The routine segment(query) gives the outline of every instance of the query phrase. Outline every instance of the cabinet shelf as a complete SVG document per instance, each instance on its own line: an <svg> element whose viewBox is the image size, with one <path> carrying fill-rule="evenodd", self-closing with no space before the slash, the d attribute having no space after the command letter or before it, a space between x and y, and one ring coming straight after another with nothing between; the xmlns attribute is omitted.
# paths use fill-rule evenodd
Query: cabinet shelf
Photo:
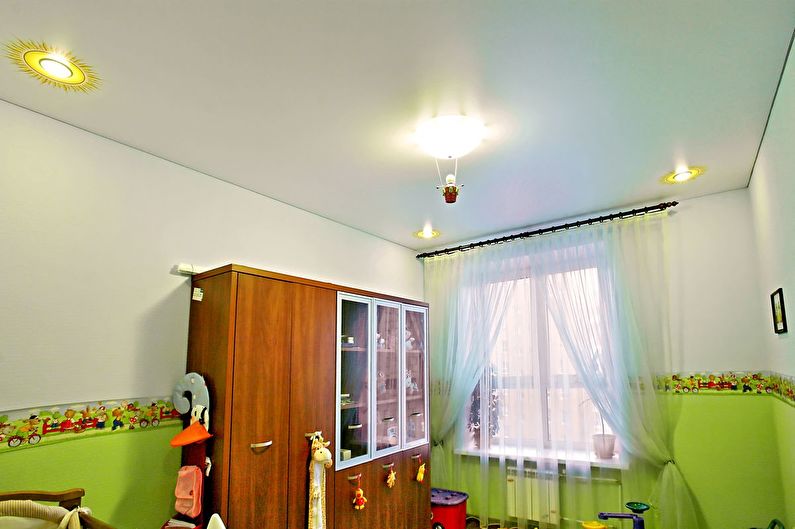
<svg viewBox="0 0 795 529"><path fill-rule="evenodd" d="M358 346L350 347L346 346L342 346L344 347L341 347L341 351L346 352L367 352L367 348Z"/></svg>

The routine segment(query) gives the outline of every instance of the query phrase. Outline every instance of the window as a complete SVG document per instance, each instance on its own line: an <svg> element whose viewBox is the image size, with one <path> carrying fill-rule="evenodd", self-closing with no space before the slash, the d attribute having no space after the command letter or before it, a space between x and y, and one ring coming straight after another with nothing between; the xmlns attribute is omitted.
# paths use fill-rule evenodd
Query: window
<svg viewBox="0 0 795 529"><path fill-rule="evenodd" d="M560 454L562 459L592 459L593 444L592 435L600 433L611 434L609 427L605 424L573 367L562 338L549 309L550 293L548 286L553 279L565 279L567 286L582 289L583 299L598 303L600 293L598 270L594 268L558 272L569 277L541 276L515 279L514 290L490 358L490 364L464 411L467 428L462 442L464 450L480 450L482 445L489 453L520 456ZM598 317L598 311L594 310L593 317Z"/></svg>

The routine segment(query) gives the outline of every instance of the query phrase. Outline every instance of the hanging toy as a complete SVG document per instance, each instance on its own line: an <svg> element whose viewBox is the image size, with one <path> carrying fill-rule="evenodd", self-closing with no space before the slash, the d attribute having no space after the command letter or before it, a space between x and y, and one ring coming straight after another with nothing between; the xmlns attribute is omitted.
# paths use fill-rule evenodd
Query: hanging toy
<svg viewBox="0 0 795 529"><path fill-rule="evenodd" d="M357 488L354 493L355 495L352 501L353 505L356 510L363 510L367 501L363 491L361 488Z"/></svg>
<svg viewBox="0 0 795 529"><path fill-rule="evenodd" d="M311 444L311 455L309 465L309 506L308 529L326 529L326 469L331 467L333 463L331 453L328 447L330 442L324 440L320 430L306 435Z"/></svg>
<svg viewBox="0 0 795 529"><path fill-rule="evenodd" d="M361 487L361 473L353 476L348 476L348 479L351 484L355 483L355 487L354 496L352 500L352 503L355 510L364 510L367 500Z"/></svg>
<svg viewBox="0 0 795 529"><path fill-rule="evenodd" d="M393 488L396 482L396 473L394 469L394 462L387 465L383 465L383 469L389 469L386 479L386 484L389 489Z"/></svg>
<svg viewBox="0 0 795 529"><path fill-rule="evenodd" d="M422 462L422 458L420 456L418 459L419 465L416 477L416 481L421 483L424 481L426 464Z"/></svg>

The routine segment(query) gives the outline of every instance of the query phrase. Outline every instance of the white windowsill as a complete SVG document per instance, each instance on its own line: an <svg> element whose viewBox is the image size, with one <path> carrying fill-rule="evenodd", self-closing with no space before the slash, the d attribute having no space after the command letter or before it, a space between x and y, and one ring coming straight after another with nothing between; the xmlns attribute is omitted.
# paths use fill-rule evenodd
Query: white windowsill
<svg viewBox="0 0 795 529"><path fill-rule="evenodd" d="M540 453L534 449L525 449L522 453L524 461L536 461L540 459L557 459L560 464L564 464L568 461L583 463L589 463L591 467L596 468L619 469L628 469L628 463L621 460L621 456L617 455L610 459L599 459L593 452L587 451L559 451L553 450L545 451ZM507 459L516 460L518 455L514 449L506 449L498 447L491 447L487 455L490 458L498 459L503 457ZM480 457L484 455L483 451L471 448L455 448L454 454L473 457Z"/></svg>

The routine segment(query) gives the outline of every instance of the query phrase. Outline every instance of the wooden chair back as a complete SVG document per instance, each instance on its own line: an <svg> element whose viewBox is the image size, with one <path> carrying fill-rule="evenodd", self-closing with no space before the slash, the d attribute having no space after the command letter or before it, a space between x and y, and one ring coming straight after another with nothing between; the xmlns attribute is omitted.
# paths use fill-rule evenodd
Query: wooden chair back
<svg viewBox="0 0 795 529"><path fill-rule="evenodd" d="M81 505L81 500L85 494L85 490L81 488L74 488L63 491L57 492L30 490L32 491L0 491L0 501L11 500L27 500L49 502L57 502L59 506L71 510ZM86 529L114 529L113 527L84 513L80 513L81 526Z"/></svg>

